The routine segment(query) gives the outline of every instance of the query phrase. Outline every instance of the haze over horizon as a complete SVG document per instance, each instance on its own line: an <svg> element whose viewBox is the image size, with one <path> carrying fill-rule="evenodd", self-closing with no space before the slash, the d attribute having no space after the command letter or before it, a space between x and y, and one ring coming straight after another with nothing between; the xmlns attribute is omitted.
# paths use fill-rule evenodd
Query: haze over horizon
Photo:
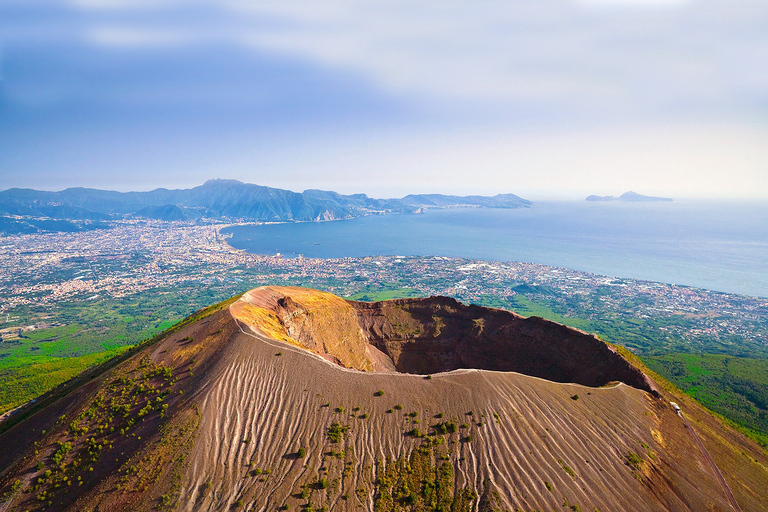
<svg viewBox="0 0 768 512"><path fill-rule="evenodd" d="M216 177L293 190L320 189L385 198L417 193L482 194L512 193L532 199L617 195L627 191L678 198L768 198L768 3L753 1L687 0L549 0L537 2L327 2L320 5L297 2L175 1L72 0L64 3L9 0L0 4L0 186L56 190L78 186L126 191L193 187Z"/></svg>
<svg viewBox="0 0 768 512"><path fill-rule="evenodd" d="M265 186L259 183L251 183L232 178L212 178L202 183L168 187L159 186L148 188L135 187L122 189L105 187L93 187L74 185L65 188L27 187L12 187L1 191L15 189L51 192L61 192L68 189L102 190L120 192L150 192L158 190L187 190L204 185L211 181L232 181L250 185ZM494 190L489 188L486 192L479 192L475 193L458 190L451 192L445 192L433 190L426 190L419 192L404 192L398 196L384 197L358 190L341 193L346 195L363 194L375 199L399 199L410 195L429 194L438 194L462 196L480 195L486 197L509 194L519 195L513 191L501 190ZM584 200L586 196L576 193L547 194L545 190L541 195L526 196L521 199L541 201L563 201ZM732 201L739 198L717 197L706 198L688 197L671 198L694 201ZM630 194L634 193L643 196L650 196L649 194L642 194L632 190L617 192L607 194L603 197L612 197L617 200L625 193ZM329 189L315 188L291 189L275 186L270 187L298 193L303 193L312 190L327 190ZM745 200L764 201L768 198L749 198ZM593 197L598 194L588 194ZM328 190L333 192L338 192L337 190ZM666 197L664 196L651 196L652 197Z"/></svg>

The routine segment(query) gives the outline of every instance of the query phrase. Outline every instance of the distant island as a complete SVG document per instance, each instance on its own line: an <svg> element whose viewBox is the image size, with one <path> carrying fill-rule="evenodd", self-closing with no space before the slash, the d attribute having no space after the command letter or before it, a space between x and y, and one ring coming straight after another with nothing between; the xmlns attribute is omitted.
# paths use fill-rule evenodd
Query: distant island
<svg viewBox="0 0 768 512"><path fill-rule="evenodd" d="M618 197L612 196L605 196L591 195L586 198L587 201L596 202L614 201L637 202L670 202L674 200L671 198L659 197L643 195L632 191L628 191Z"/></svg>
<svg viewBox="0 0 768 512"><path fill-rule="evenodd" d="M493 196L460 196L437 194L410 195L397 199L373 199L364 194L343 195L333 191L309 190L299 193L287 190L245 183L235 180L216 179L194 188L172 190L161 188L146 192L121 192L84 188L71 188L56 192L16 188L0 191L0 233L70 232L110 228L110 221L132 219L150 219L166 221L291 222L350 219L373 214L418 213L430 208L514 208L529 207L531 202L513 194L500 194Z"/></svg>

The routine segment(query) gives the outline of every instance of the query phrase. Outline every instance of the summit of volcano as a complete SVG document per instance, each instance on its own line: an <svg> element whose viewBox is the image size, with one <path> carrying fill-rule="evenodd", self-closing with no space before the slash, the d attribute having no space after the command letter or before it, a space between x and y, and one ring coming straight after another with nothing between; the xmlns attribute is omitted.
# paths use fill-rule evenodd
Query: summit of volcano
<svg viewBox="0 0 768 512"><path fill-rule="evenodd" d="M53 390L0 425L0 510L290 510L401 510L484 511L501 510L700 511L763 510L768 508L768 460L759 447L667 383L650 374L632 355L591 335L535 317L525 318L507 311L463 304L447 297L401 299L372 303L349 301L322 291L288 287L261 287L200 312L161 335Z"/></svg>

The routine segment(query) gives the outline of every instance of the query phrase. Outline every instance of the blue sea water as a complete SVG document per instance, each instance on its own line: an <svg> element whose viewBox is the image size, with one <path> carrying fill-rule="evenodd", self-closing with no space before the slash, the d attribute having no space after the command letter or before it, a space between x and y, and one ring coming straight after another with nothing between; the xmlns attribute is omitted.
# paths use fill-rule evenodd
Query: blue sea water
<svg viewBox="0 0 768 512"><path fill-rule="evenodd" d="M371 216L345 221L237 226L225 228L222 233L232 233L231 246L256 254L332 258L377 255L435 255L499 261L520 261L564 267L605 275L688 285L726 292L768 297L768 202L709 202L677 201L669 203L575 202L536 202L528 209L463 209L429 210L424 214Z"/></svg>

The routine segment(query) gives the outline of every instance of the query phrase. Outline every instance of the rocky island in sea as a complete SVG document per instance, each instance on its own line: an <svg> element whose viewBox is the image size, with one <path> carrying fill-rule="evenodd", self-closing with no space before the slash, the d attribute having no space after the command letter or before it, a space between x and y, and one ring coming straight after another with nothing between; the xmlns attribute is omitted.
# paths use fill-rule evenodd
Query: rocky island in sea
<svg viewBox="0 0 768 512"><path fill-rule="evenodd" d="M605 196L591 195L586 198L587 201L596 202L614 201L637 202L670 202L674 200L672 198L649 196L640 194L632 191L628 191L618 197L612 196Z"/></svg>

